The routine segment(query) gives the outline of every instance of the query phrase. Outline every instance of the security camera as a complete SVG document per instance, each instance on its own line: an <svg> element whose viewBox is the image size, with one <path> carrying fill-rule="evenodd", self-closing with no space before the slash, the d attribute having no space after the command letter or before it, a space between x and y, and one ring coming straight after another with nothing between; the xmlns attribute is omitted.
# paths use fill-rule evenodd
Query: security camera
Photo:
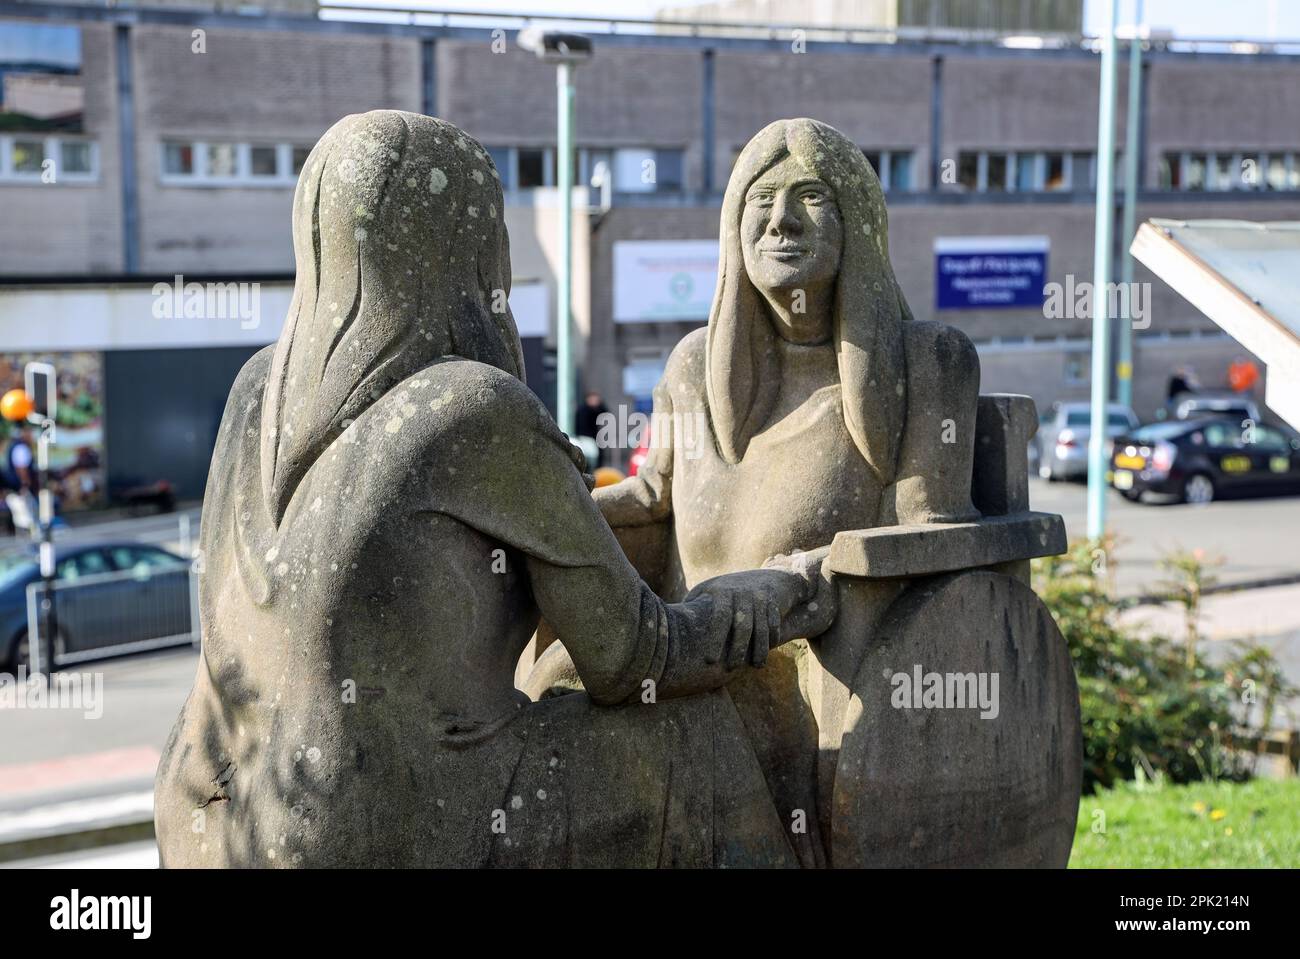
<svg viewBox="0 0 1300 959"><path fill-rule="evenodd" d="M522 48L532 51L542 62L577 64L590 59L593 51L591 38L582 35L555 31L546 31L536 25L520 31L517 38L519 44Z"/></svg>

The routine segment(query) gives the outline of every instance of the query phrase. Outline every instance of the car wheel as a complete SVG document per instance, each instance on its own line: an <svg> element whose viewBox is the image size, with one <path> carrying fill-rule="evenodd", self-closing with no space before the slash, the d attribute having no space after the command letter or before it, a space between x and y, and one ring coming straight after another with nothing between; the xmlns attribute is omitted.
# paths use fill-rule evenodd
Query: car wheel
<svg viewBox="0 0 1300 959"><path fill-rule="evenodd" d="M1188 477L1184 483L1182 498L1185 503L1194 504L1207 504L1213 501L1215 497L1215 487L1211 478L1207 475L1198 473Z"/></svg>
<svg viewBox="0 0 1300 959"><path fill-rule="evenodd" d="M1141 497L1141 491L1130 489L1122 491L1122 495L1127 499L1134 502L1140 501Z"/></svg>
<svg viewBox="0 0 1300 959"><path fill-rule="evenodd" d="M15 673L20 665L30 671L31 663L31 653L28 633L25 629L17 639L14 644L10 658L10 665ZM57 655L62 655L66 650L66 640L60 632L55 634L55 651Z"/></svg>

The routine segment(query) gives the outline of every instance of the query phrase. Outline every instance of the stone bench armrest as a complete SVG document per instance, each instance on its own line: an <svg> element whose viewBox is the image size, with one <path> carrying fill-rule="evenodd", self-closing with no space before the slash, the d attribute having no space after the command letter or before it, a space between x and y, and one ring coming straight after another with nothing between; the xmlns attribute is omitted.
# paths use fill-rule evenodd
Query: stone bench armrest
<svg viewBox="0 0 1300 959"><path fill-rule="evenodd" d="M1059 515L1041 512L1025 511L963 523L889 526L870 529L842 531L834 537L828 560L829 570L836 575L874 580L912 578L1060 554L1066 551L1067 541L1063 520Z"/></svg>

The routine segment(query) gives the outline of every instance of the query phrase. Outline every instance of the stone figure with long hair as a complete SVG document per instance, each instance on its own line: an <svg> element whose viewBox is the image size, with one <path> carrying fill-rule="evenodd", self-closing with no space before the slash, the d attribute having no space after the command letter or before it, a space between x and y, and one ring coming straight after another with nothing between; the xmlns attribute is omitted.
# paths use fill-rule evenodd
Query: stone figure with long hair
<svg viewBox="0 0 1300 959"><path fill-rule="evenodd" d="M507 302L510 274L501 186L485 149L449 123L414 114L381 111L345 118L327 132L305 163L294 200L295 292L280 340L250 359L235 382L219 431L204 504L199 598L203 645L195 684L169 739L156 778L156 830L164 866L795 865L799 858L726 683L743 671L760 671L771 646L826 629L834 610L818 577L783 568L701 577L704 566L737 568L734 558L686 559L695 588L665 602L636 574L593 500L576 451L524 383L520 344ZM743 382L729 386L722 470L755 455L753 434L784 400L761 380L779 356L749 354ZM587 693L533 702L513 686L516 663L542 615L560 637ZM867 446L896 429L903 405L893 378L864 388L849 431ZM863 466L860 495L873 499L892 471L885 452ZM872 342L846 338L848 370L873 376ZM897 293L884 276L871 295L847 305L886 309ZM740 350L778 348L755 322ZM760 562L781 536L758 537L745 551ZM746 417L747 390L763 393L766 413ZM889 393L887 420L877 423L869 396ZM804 494L824 497L833 485L828 478ZM650 474L667 483L667 459ZM888 348L902 350L897 328Z"/></svg>

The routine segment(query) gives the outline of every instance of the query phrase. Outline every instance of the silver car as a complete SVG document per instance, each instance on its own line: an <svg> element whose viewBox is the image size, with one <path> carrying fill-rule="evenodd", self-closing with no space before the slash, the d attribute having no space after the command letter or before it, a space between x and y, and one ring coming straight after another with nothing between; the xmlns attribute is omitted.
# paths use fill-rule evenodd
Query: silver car
<svg viewBox="0 0 1300 959"><path fill-rule="evenodd" d="M1031 455L1031 460L1036 461L1038 474L1041 478L1051 481L1086 477L1087 473L1091 416L1090 405L1085 402L1056 403L1050 412L1042 418ZM1138 427L1139 420L1131 409L1119 404L1108 404L1106 438L1111 439Z"/></svg>

